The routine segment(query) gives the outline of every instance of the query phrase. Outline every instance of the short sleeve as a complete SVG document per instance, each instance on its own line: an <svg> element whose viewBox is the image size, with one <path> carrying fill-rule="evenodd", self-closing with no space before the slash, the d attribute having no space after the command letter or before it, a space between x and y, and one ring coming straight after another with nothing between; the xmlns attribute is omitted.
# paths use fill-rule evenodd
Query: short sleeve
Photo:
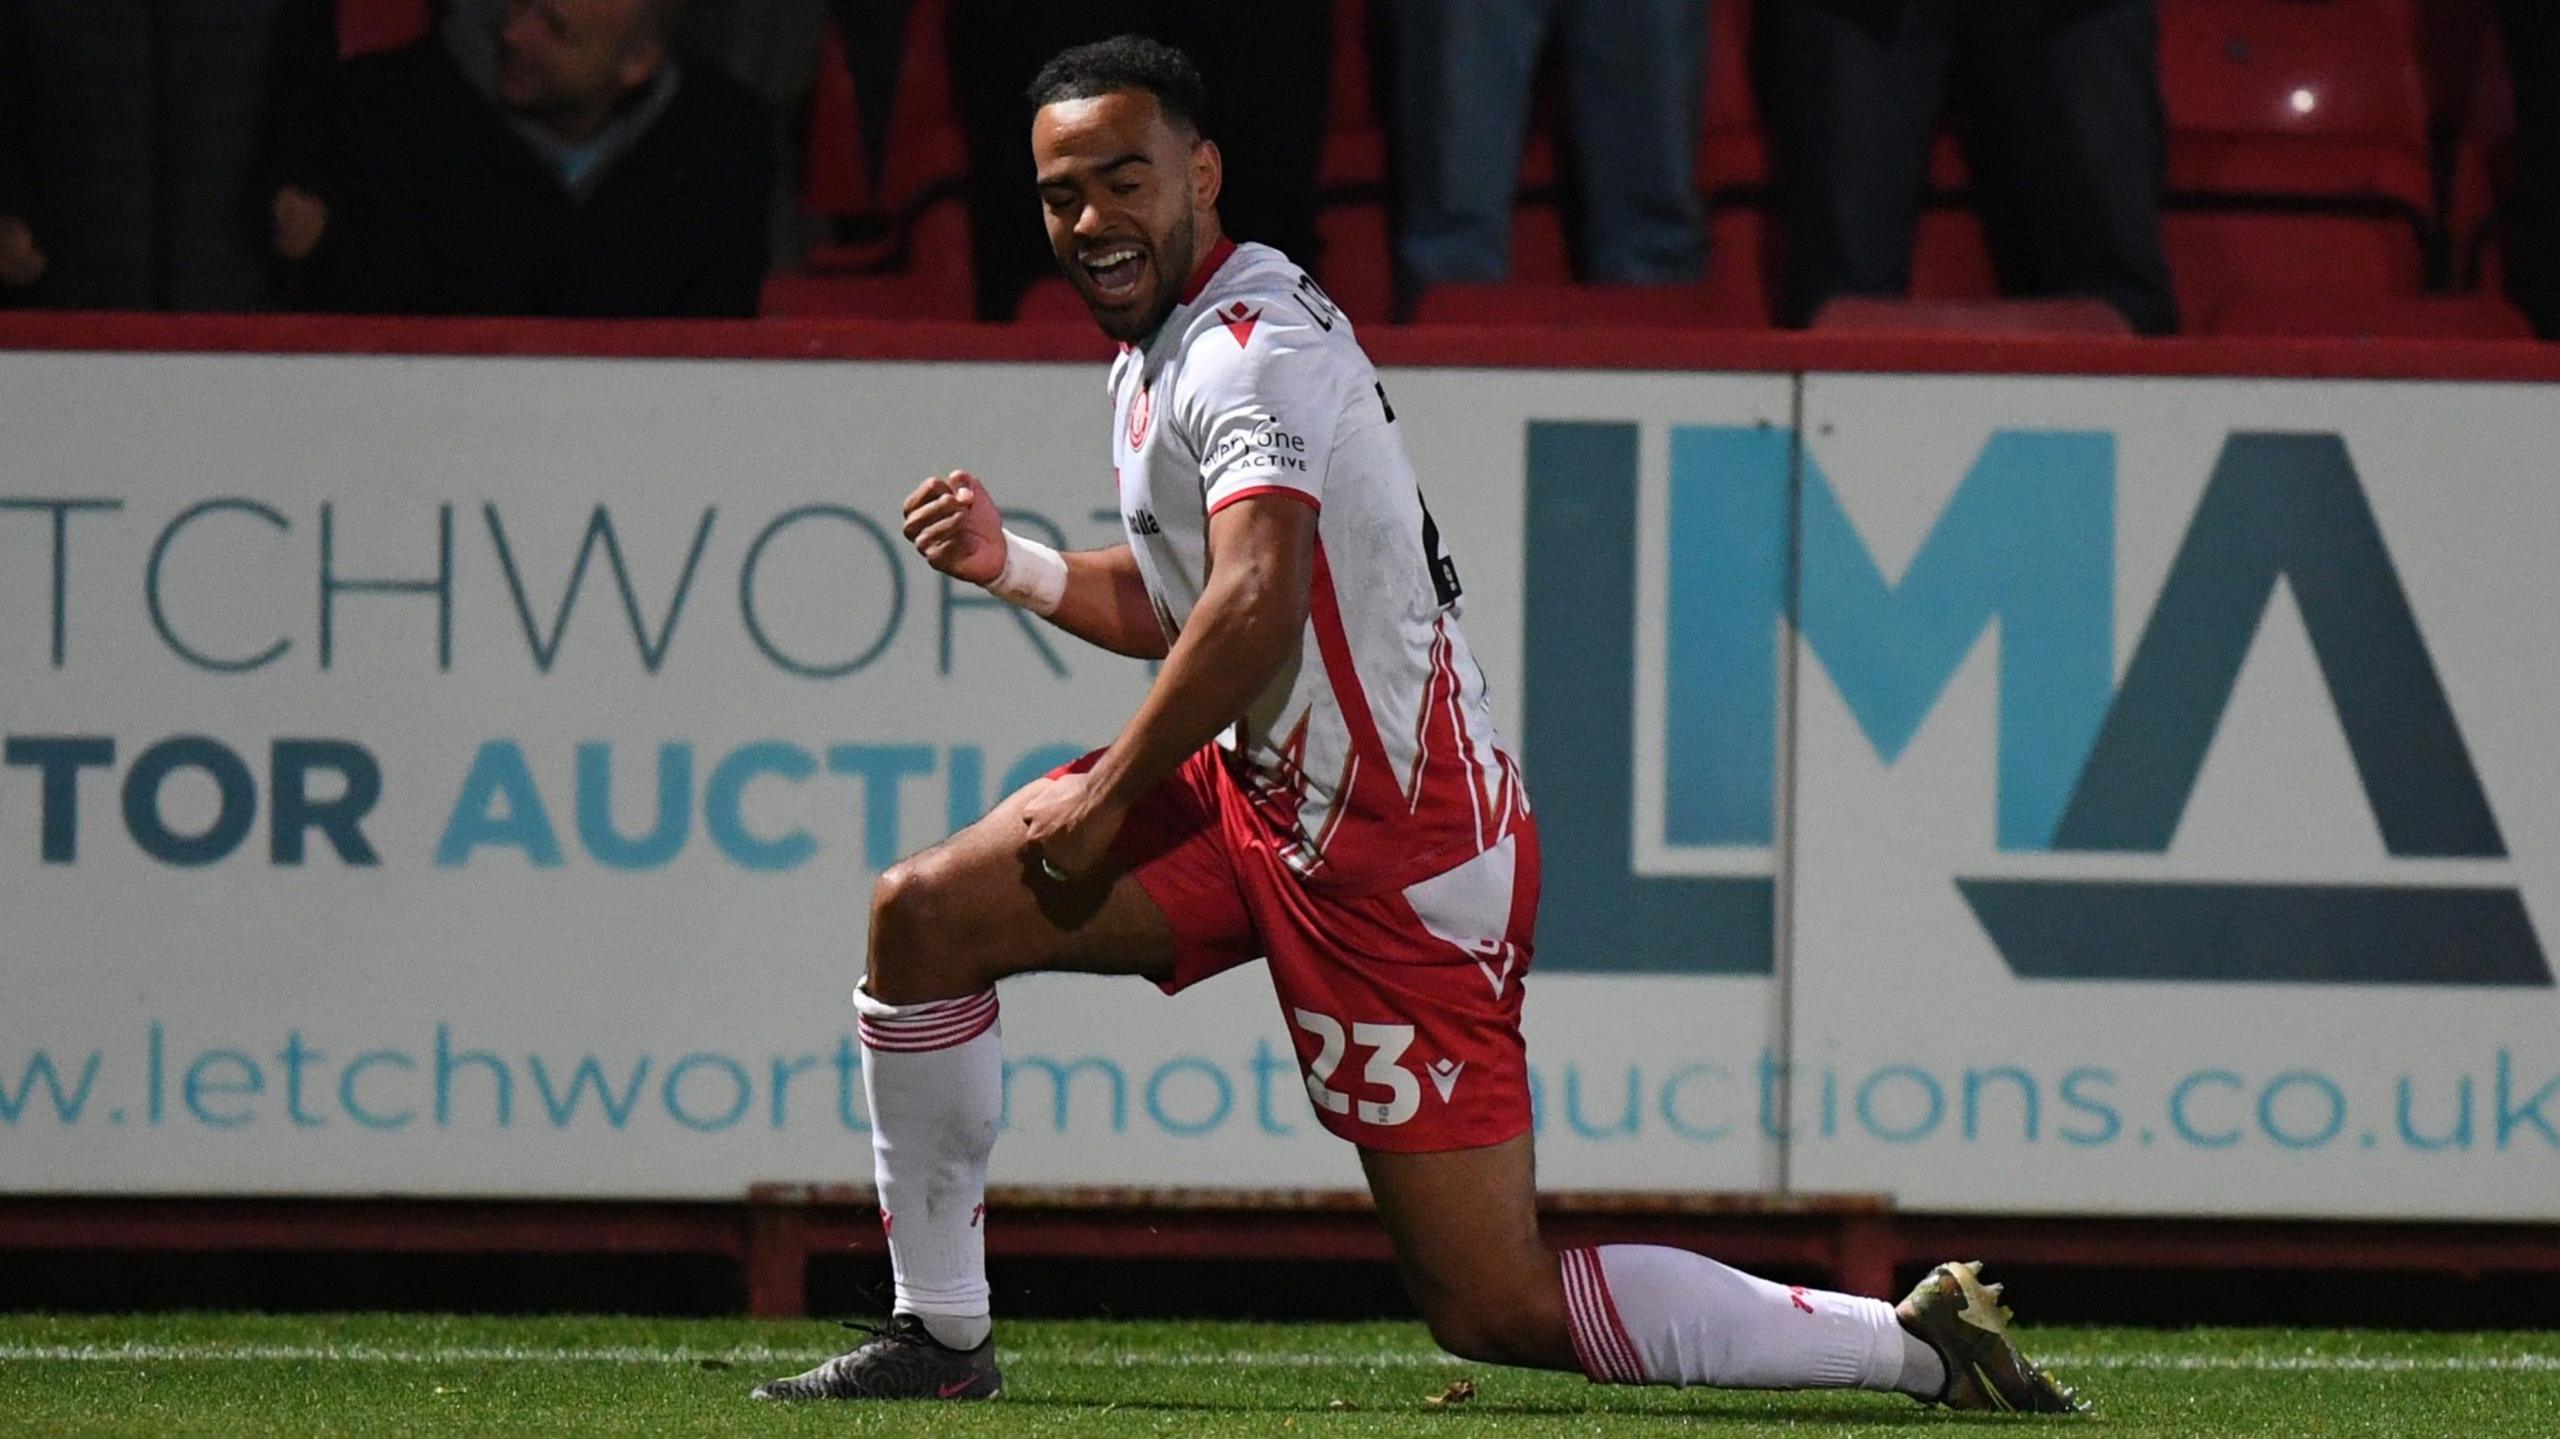
<svg viewBox="0 0 2560 1439"><path fill-rule="evenodd" d="M1249 301L1230 306L1198 330L1185 354L1176 418L1198 454L1206 508L1210 514L1244 497L1276 493L1320 508L1341 405L1341 358L1316 327L1263 314Z"/></svg>

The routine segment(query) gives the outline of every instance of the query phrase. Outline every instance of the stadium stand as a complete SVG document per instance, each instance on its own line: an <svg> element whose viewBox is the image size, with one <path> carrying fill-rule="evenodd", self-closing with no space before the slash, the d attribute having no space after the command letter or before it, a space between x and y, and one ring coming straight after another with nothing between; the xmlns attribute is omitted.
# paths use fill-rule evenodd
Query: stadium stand
<svg viewBox="0 0 2560 1439"><path fill-rule="evenodd" d="M2484 0L2159 0L2163 103L2169 131L2167 237L2178 298L2193 332L2238 335L2510 338L2525 332L2518 312L2499 294L2516 166L2513 109L2493 18ZM1613 289L1576 284L1558 165L1554 87L1542 88L1523 155L1511 281L1444 288L1398 314L1391 255L1394 159L1382 108L1381 11L1368 0L1339 0L1320 190L1321 279L1349 313L1371 326L1396 318L1422 323L1747 329L1767 327L1786 242L1774 210L1751 2L1710 6L1709 61L1695 180L1710 204L1710 272L1702 285ZM769 314L953 320L968 315L967 235L955 202L965 159L950 94L946 0L916 0L884 173L866 173L851 82L831 51L813 101L803 203L838 237L812 254L807 274L776 276L767 293ZM1914 261L1912 300L1895 321L1979 328L2000 283L1953 127L1938 136ZM342 52L356 54L404 43L428 24L428 0L339 0ZM1079 319L1071 291L1043 284L1024 308L1033 323ZM1996 323L2035 325L2053 309L2026 305Z"/></svg>

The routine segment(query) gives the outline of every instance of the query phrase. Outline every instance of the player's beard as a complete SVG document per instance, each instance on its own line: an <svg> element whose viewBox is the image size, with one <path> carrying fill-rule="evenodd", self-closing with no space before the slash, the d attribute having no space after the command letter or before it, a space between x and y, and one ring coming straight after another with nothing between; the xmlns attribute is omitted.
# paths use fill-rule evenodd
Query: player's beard
<svg viewBox="0 0 2560 1439"><path fill-rule="evenodd" d="M1106 310L1096 303L1096 292L1090 276L1082 273L1081 259L1075 261L1076 283L1100 329L1109 337L1124 344L1138 344L1152 336L1174 309L1189 278L1197 232L1196 218L1187 212L1164 237L1149 237L1147 262L1153 272L1153 291L1143 305L1121 310Z"/></svg>

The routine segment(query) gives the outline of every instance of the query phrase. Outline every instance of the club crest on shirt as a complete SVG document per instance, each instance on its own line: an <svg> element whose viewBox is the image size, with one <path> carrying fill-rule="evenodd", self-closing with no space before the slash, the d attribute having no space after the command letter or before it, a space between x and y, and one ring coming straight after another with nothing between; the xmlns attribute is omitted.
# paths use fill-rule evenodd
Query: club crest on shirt
<svg viewBox="0 0 2560 1439"><path fill-rule="evenodd" d="M1126 435L1128 448L1133 451L1140 448L1147 434L1152 419L1151 387L1143 384L1129 406Z"/></svg>

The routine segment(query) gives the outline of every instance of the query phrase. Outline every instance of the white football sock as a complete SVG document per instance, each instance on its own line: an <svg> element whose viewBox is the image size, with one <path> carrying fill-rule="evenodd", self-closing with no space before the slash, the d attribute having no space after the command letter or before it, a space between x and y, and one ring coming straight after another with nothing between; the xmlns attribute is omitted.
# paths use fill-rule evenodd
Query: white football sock
<svg viewBox="0 0 2560 1439"><path fill-rule="evenodd" d="M1689 1251L1654 1246L1615 1245L1566 1251L1561 1256L1572 1339L1585 1372L1595 1382L1763 1389L1843 1388L1914 1392L1927 1374L1906 1372L1911 1347L1935 1361L1925 1343L1909 1339L1885 1301L1764 1281ZM1943 1383L1943 1371L1924 1391L1933 1398Z"/></svg>
<svg viewBox="0 0 2560 1439"><path fill-rule="evenodd" d="M1001 1119L1003 1068L997 1000L992 988L967 997L900 1006L887 1005L857 988L854 994L863 1049L863 1084L870 1120L879 1201L893 1264L896 1311L917 1314L937 1340L956 1349L975 1348L990 1332L990 1292L985 1269L983 1226L987 1164Z"/></svg>

